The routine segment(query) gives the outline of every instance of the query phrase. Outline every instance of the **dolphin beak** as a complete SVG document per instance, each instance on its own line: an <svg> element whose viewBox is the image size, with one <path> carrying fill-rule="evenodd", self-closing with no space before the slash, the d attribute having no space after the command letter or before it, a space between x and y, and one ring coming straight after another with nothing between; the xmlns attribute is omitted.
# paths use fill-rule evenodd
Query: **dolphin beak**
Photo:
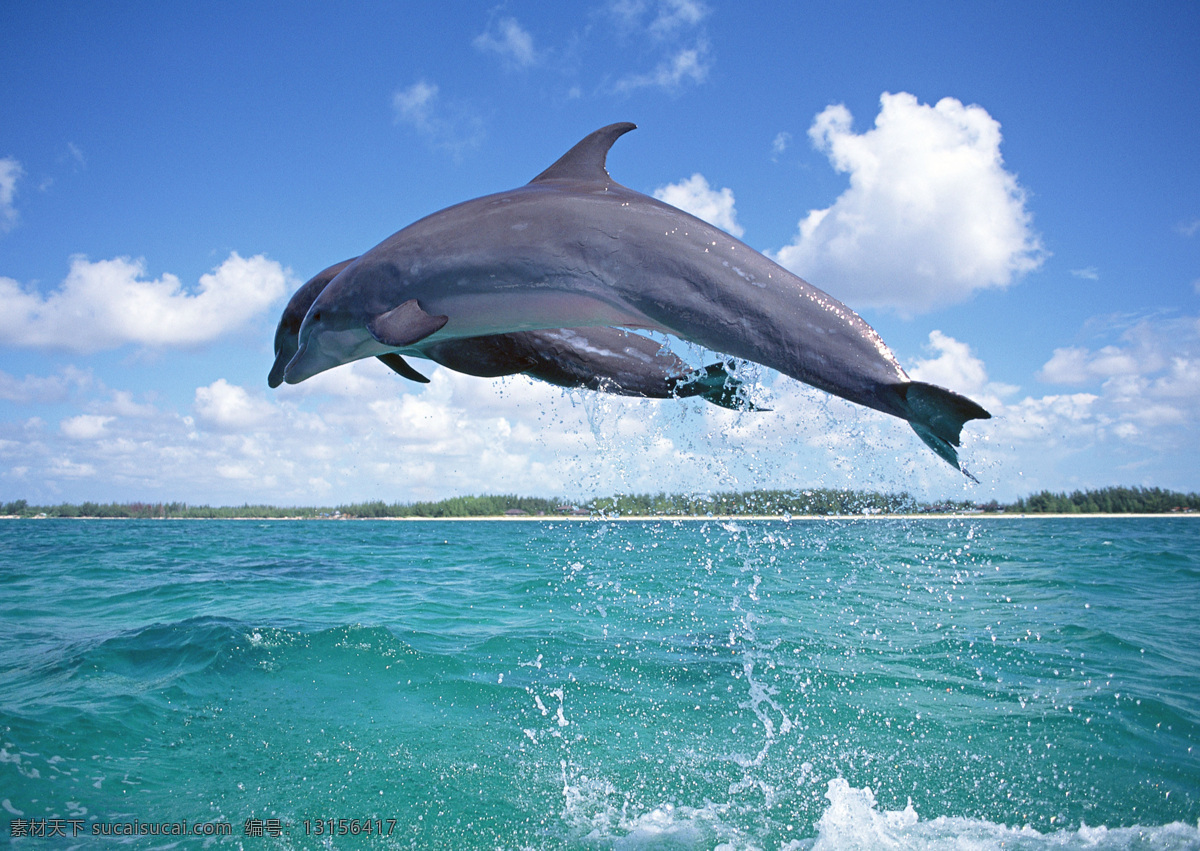
<svg viewBox="0 0 1200 851"><path fill-rule="evenodd" d="M339 365L340 361L331 358L321 351L319 347L314 349L307 343L300 347L295 355L283 370L283 380L289 384L297 384L315 375Z"/></svg>
<svg viewBox="0 0 1200 851"><path fill-rule="evenodd" d="M268 384L270 388L274 389L284 382L285 371L290 359L285 352L280 352L277 356L268 376Z"/></svg>

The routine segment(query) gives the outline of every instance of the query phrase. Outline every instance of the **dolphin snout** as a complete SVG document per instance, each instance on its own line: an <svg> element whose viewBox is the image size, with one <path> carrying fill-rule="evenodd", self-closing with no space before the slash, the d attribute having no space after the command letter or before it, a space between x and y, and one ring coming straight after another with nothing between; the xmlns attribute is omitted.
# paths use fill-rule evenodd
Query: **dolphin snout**
<svg viewBox="0 0 1200 851"><path fill-rule="evenodd" d="M307 344L301 346L282 370L282 380L289 384L296 384L334 365L318 366L315 362L316 358L309 354L309 348ZM274 368L271 375L275 374Z"/></svg>
<svg viewBox="0 0 1200 851"><path fill-rule="evenodd" d="M290 352L281 351L277 355L268 377L268 386L273 389L278 387L285 379L285 371L290 361L294 355Z"/></svg>

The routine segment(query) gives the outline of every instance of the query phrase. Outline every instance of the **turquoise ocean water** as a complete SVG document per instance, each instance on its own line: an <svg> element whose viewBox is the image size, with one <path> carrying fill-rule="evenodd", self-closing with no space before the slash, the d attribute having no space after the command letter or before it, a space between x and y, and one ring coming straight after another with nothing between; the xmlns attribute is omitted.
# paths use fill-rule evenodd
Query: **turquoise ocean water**
<svg viewBox="0 0 1200 851"><path fill-rule="evenodd" d="M494 848L919 848L1200 848L1200 522L1188 518L962 519L953 520L565 522L6 521L0 524L0 825L12 847ZM229 830L226 837L157 836L149 831L185 822L189 831Z"/></svg>

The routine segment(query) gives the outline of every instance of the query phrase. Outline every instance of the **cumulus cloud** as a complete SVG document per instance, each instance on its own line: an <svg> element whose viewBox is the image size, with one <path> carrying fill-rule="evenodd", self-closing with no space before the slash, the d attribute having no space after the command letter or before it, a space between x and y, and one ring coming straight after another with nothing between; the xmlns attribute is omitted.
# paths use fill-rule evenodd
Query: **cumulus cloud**
<svg viewBox="0 0 1200 851"><path fill-rule="evenodd" d="M912 94L884 94L874 128L860 134L853 132L850 112L836 104L819 113L809 131L810 139L838 171L849 175L850 187L828 208L810 211L800 223L797 238L775 255L778 262L855 306L879 307L910 315L966 300L979 289L1007 287L1015 278L1039 267L1045 256L1025 205L1025 194L1013 174L1005 170L1000 151L1000 125L982 108L945 97L934 106L919 103Z"/></svg>
<svg viewBox="0 0 1200 851"><path fill-rule="evenodd" d="M1002 400L1017 392L1019 388L990 380L984 362L974 354L969 345L934 329L929 335L926 350L934 356L916 360L909 372L911 378L944 387L972 398L987 408L998 408L1003 404Z"/></svg>
<svg viewBox="0 0 1200 851"><path fill-rule="evenodd" d="M514 17L503 17L493 21L486 31L477 36L473 41L473 45L479 50L496 54L508 65L523 68L535 65L538 60L532 37L519 23Z"/></svg>
<svg viewBox="0 0 1200 851"><path fill-rule="evenodd" d="M115 419L111 416L84 414L65 419L60 422L60 429L66 437L78 440L94 440L105 435L107 425Z"/></svg>
<svg viewBox="0 0 1200 851"><path fill-rule="evenodd" d="M1039 380L1056 384L1094 384L1132 376L1161 376L1178 365L1200 362L1200 317L1175 317L1153 316L1134 319L1118 316L1096 318L1087 324L1094 335L1116 336L1116 342L1094 349L1081 346L1057 348L1038 374Z"/></svg>
<svg viewBox="0 0 1200 851"><path fill-rule="evenodd" d="M294 282L279 264L260 255L245 259L235 252L212 272L202 276L194 293L186 291L177 277L168 273L156 280L145 280L145 261L122 258L92 262L79 255L72 259L69 275L58 289L45 296L8 278L0 278L0 299L7 307L0 317L0 345L52 348L88 353L133 344L155 347L190 346L206 343L238 328L282 296Z"/></svg>
<svg viewBox="0 0 1200 851"><path fill-rule="evenodd" d="M409 125L432 146L447 151L457 158L469 150L478 148L484 136L482 119L463 103L444 103L437 84L424 80L420 80L393 93L392 102L393 114L395 123Z"/></svg>
<svg viewBox="0 0 1200 851"><path fill-rule="evenodd" d="M666 203L679 208L739 238L743 235L744 230L736 221L735 200L732 190L728 188L713 189L703 175L696 173L689 178L678 183L665 185L654 190L654 197Z"/></svg>
<svg viewBox="0 0 1200 851"><path fill-rule="evenodd" d="M270 420L274 413L272 405L263 399L253 397L242 387L230 384L223 377L210 385L196 389L193 407L197 417L203 424L220 431L242 432L262 425Z"/></svg>
<svg viewBox="0 0 1200 851"><path fill-rule="evenodd" d="M1200 440L1200 317L1152 317L1130 322L1126 317L1108 317L1106 330L1117 339L1112 343L1096 347L1074 346L1055 349L1037 377L1044 382L1069 386L1070 392L1020 398L991 410L997 418L986 426L993 446L988 452L1025 471L1041 470L1048 478L1028 480L1028 486L1060 489L1063 471L1054 472L1054 465L1069 461L1071 475L1083 477L1083 484L1108 485L1122 471L1156 471L1156 485L1190 481L1200 472L1191 450ZM1104 333L1106 320L1092 320L1087 327L1092 334Z"/></svg>
<svg viewBox="0 0 1200 851"><path fill-rule="evenodd" d="M1028 396L1002 409L990 431L997 441L1008 443L1025 464L1044 462L1046 458L1030 459L1032 452L1065 446L1074 449L1085 448L1096 441L1102 429L1109 421L1098 409L1099 396L1087 393L1039 396Z"/></svg>
<svg viewBox="0 0 1200 851"><path fill-rule="evenodd" d="M1099 386L1099 394L1114 418L1141 427L1195 423L1200 417L1200 317L1152 317L1143 319L1120 331L1117 342L1094 349L1077 346L1056 349L1038 375L1040 380L1053 384Z"/></svg>
<svg viewBox="0 0 1200 851"><path fill-rule="evenodd" d="M23 168L19 161L10 157L0 158L0 232L11 230L16 224L18 220L18 213L15 206L15 202L17 182L25 173Z"/></svg>
<svg viewBox="0 0 1200 851"><path fill-rule="evenodd" d="M1048 383L1059 384L1085 384L1097 379L1103 380L1118 376L1136 374L1141 371L1141 366L1130 351L1115 346L1106 346L1094 352L1082 347L1067 347L1055 349L1051 358L1039 372L1038 378Z"/></svg>
<svg viewBox="0 0 1200 851"><path fill-rule="evenodd" d="M1164 321L1160 318L1137 323L1122 334L1122 343L1093 350L1076 347L1056 349L1039 376L1045 382L1093 386L1074 392L1017 398L1017 387L990 380L985 365L967 345L935 330L930 335L927 349L936 356L916 361L911 377L944 386L974 398L993 414L994 420L970 425L969 430L984 442L968 445L984 469L1002 466L1046 473L1067 461L1077 474L1100 475L1092 484L1109 484L1116 458L1141 459L1135 463L1153 464L1177 448L1197 440L1195 423L1200 415L1200 324L1194 319ZM1090 450L1098 461L1093 470L1078 458Z"/></svg>

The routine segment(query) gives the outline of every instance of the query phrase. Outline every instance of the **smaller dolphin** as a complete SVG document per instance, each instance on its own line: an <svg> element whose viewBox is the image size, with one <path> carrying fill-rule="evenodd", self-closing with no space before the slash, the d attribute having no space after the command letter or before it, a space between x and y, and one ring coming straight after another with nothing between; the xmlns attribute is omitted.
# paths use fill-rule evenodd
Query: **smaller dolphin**
<svg viewBox="0 0 1200 851"><path fill-rule="evenodd" d="M589 389L621 395L649 398L661 398L701 396L713 404L731 409L760 410L747 399L742 382L728 371L725 363L715 363L696 371L656 341L619 329L600 326L587 328L555 329L483 336L440 342L417 354L456 371L484 378L523 374L558 386ZM299 329L309 308L331 280L353 261L354 257L319 272L297 290L283 311L274 340L276 357L268 378L269 387L276 388L283 382L285 368L298 350ZM393 351L376 357L399 375L426 384L429 380Z"/></svg>
<svg viewBox="0 0 1200 851"><path fill-rule="evenodd" d="M714 404L731 409L762 410L748 401L741 380L728 372L726 363L715 363L696 371L652 339L620 329L599 326L586 328L547 329L477 337L438 343L425 348L421 355L456 371L486 378L521 373L554 385L646 398L701 397Z"/></svg>

